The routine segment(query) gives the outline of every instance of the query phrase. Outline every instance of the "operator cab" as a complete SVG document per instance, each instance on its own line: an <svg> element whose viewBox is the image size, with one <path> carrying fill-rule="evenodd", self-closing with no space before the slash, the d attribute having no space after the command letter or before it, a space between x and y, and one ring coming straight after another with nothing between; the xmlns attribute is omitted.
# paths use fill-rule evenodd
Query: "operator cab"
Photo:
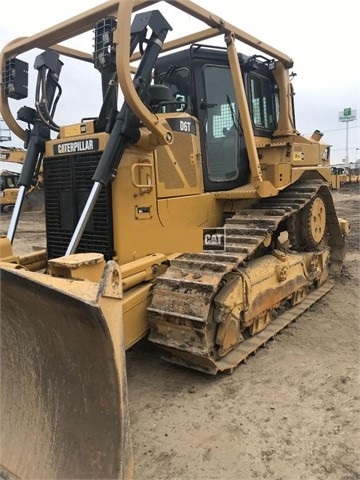
<svg viewBox="0 0 360 480"><path fill-rule="evenodd" d="M233 189L248 183L250 174L249 165L239 112L226 49L195 44L188 49L158 58L155 69L155 87L162 85L167 86L172 93L172 97L178 104L177 111L184 111L198 118L201 132L201 142L205 191L216 191ZM255 135L270 138L276 127L278 116L278 102L277 87L269 65L269 61L239 54L239 60L244 78L244 83Z"/></svg>
<svg viewBox="0 0 360 480"><path fill-rule="evenodd" d="M3 171L0 175L0 192L2 192L7 189L13 189L18 187L18 183L20 174L19 174L15 172L11 172ZM0 196L2 196L1 193Z"/></svg>

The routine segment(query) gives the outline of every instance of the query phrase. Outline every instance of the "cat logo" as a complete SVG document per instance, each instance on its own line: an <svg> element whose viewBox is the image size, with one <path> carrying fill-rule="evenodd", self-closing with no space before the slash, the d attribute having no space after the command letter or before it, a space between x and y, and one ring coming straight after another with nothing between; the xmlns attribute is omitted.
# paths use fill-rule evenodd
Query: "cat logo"
<svg viewBox="0 0 360 480"><path fill-rule="evenodd" d="M225 251L225 228L214 228L216 229L205 228L203 231L203 251L215 250L220 251Z"/></svg>
<svg viewBox="0 0 360 480"><path fill-rule="evenodd" d="M305 157L303 152L294 152L293 155L293 161L304 161Z"/></svg>

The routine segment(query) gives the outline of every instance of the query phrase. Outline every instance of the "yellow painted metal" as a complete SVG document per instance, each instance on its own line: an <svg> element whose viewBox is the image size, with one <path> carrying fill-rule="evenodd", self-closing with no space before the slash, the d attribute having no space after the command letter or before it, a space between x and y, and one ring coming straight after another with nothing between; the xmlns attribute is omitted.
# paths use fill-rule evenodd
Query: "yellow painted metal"
<svg viewBox="0 0 360 480"><path fill-rule="evenodd" d="M14 163L23 164L26 152L24 149L15 147L6 147L2 145L0 147L0 159L1 161Z"/></svg>
<svg viewBox="0 0 360 480"><path fill-rule="evenodd" d="M326 210L324 200L320 197L316 197L311 204L309 214L309 232L312 238L315 243L319 243L323 238L325 233L326 225Z"/></svg>
<svg viewBox="0 0 360 480"><path fill-rule="evenodd" d="M1 192L2 194L0 197L0 205L4 208L6 207L15 205L15 204L19 189L15 187L16 188L6 188Z"/></svg>
<svg viewBox="0 0 360 480"><path fill-rule="evenodd" d="M47 252L44 248L40 250L37 250L28 254L19 256L18 263L20 265L28 270L36 272L37 271L44 270L47 268L48 264Z"/></svg>
<svg viewBox="0 0 360 480"><path fill-rule="evenodd" d="M76 279L86 279L95 282L100 282L104 270L105 264L104 255L97 253L87 253L85 254L76 254L49 260L48 265L48 271L49 275L63 278Z"/></svg>
<svg viewBox="0 0 360 480"><path fill-rule="evenodd" d="M142 258L121 266L122 280L122 285L125 292L133 286L141 283L154 280L157 276L165 271L168 258L162 254L153 254Z"/></svg>
<svg viewBox="0 0 360 480"><path fill-rule="evenodd" d="M276 188L281 188L285 187L290 184L291 174L291 165L288 163L282 163L266 164L262 164L263 179L268 181Z"/></svg>
<svg viewBox="0 0 360 480"><path fill-rule="evenodd" d="M342 185L343 184L347 182L347 175L344 173L340 174L331 174L331 188L335 190L338 190Z"/></svg>
<svg viewBox="0 0 360 480"><path fill-rule="evenodd" d="M114 236L114 246L118 262L122 265L154 252L170 253L179 251L198 252L203 250L202 231L204 227L213 227L222 223L222 205L216 202L212 194L204 193L199 158L200 153L199 138L194 139L180 133L173 139L176 150L169 153L166 146L161 146L156 156L150 151L139 150L136 146L128 149L120 164L117 175L113 182L113 217L117 219L113 226ZM173 158L177 159L177 167L171 170ZM144 166L143 177L140 176L142 163ZM188 153L188 157L181 155L181 151ZM193 183L189 184L189 177ZM126 231L126 240L123 239Z"/></svg>
<svg viewBox="0 0 360 480"><path fill-rule="evenodd" d="M83 133L89 134L94 134L94 121L85 121L80 124L69 125L63 126L60 127L60 138L72 137L71 138L72 141L75 137L85 134ZM92 136L93 139L93 135Z"/></svg>
<svg viewBox="0 0 360 480"><path fill-rule="evenodd" d="M273 309L278 307L284 300L289 299L293 304L297 303L298 292L311 287L314 280L318 279L320 284L324 283L328 276L328 271L327 267L330 253L328 249L321 252L305 254L290 253L286 254L282 251L273 251L272 254L255 260L245 269L239 268L236 272L228 274L225 285L214 299L215 305L215 315L220 326L217 335L217 343L220 347L220 354L225 356L232 348L243 340L241 333L245 328L249 327L252 334L257 333L265 328L271 320L271 313Z"/></svg>
<svg viewBox="0 0 360 480"><path fill-rule="evenodd" d="M15 477L46 479L50 478L125 479L133 478L133 474L129 423L123 326L121 272L116 262L108 262L100 283L62 279L25 271L1 268L1 304L2 308L1 363L1 431L0 442L1 462Z"/></svg>
<svg viewBox="0 0 360 480"><path fill-rule="evenodd" d="M159 145L168 144L172 143L173 136L171 130L165 128L159 121L156 115L152 114L141 101L135 89L132 79L128 55L129 45L122 40L125 38L130 38L131 17L133 5L131 1L119 2L118 16L119 22L117 33L116 64L119 83L125 99L132 110L144 123L153 134L156 140Z"/></svg>
<svg viewBox="0 0 360 480"><path fill-rule="evenodd" d="M256 185L262 182L262 174L258 157L249 109L246 98L246 94L237 51L235 47L235 40L234 35L227 35L226 38L230 67L233 78L233 82L236 96L239 107L240 117L241 118L244 135L252 178L252 182Z"/></svg>
<svg viewBox="0 0 360 480"><path fill-rule="evenodd" d="M292 85L289 80L289 72L288 67L281 62L277 62L273 73L279 87L279 103L284 106L279 113L279 118L276 131L274 132L273 137L283 137L287 135L292 135L297 133L295 126L295 121L292 109L292 102L293 92Z"/></svg>
<svg viewBox="0 0 360 480"><path fill-rule="evenodd" d="M293 65L292 59L285 54L259 39L227 22L223 19L200 7L195 3L188 0L167 0L168 3L206 23L210 26L219 29L220 33L228 34L233 33L236 39L248 45L281 61L289 68ZM142 2L135 2L138 4Z"/></svg>
<svg viewBox="0 0 360 480"><path fill-rule="evenodd" d="M350 230L350 226L348 221L342 218L339 218L339 223L342 235L346 236L345 237L349 234Z"/></svg>
<svg viewBox="0 0 360 480"><path fill-rule="evenodd" d="M0 261L2 262L17 263L19 262L19 257L14 255L12 248L11 242L8 237L4 234L3 233L0 237Z"/></svg>
<svg viewBox="0 0 360 480"><path fill-rule="evenodd" d="M124 296L122 304L124 320L124 328L125 348L127 349L135 344L148 333L149 328L149 324L147 312L147 308L150 304L151 298L151 291L153 284L150 282L144 282L139 284L138 284L130 290L124 293Z"/></svg>
<svg viewBox="0 0 360 480"><path fill-rule="evenodd" d="M166 120L171 120L180 116L183 121L191 120L196 125L196 134L192 135L182 132L173 131L173 140L171 146L168 145L160 146L156 149L155 169L157 193L157 198L166 198L200 194L204 192L200 140L200 133L197 119L185 113L166 113ZM167 122L159 116L160 121L169 128Z"/></svg>

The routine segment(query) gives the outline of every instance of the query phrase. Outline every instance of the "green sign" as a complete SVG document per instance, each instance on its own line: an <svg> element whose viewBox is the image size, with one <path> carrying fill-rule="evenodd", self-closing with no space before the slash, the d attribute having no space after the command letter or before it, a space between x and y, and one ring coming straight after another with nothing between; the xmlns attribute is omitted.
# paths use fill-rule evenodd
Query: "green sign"
<svg viewBox="0 0 360 480"><path fill-rule="evenodd" d="M339 112L339 121L342 122L347 122L351 121L356 120L356 110L355 110L351 108L344 108L342 112Z"/></svg>

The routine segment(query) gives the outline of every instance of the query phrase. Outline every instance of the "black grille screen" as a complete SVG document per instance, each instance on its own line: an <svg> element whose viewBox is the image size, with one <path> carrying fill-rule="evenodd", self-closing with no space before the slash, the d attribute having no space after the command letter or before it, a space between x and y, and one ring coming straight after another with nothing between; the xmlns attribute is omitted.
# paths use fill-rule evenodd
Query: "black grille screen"
<svg viewBox="0 0 360 480"><path fill-rule="evenodd" d="M44 187L46 210L47 248L49 259L64 256L93 185L92 177L100 159L100 154L84 154L44 159ZM102 188L94 209L90 217L77 249L76 253L97 252L104 254L106 261L114 257L113 244L111 186Z"/></svg>

